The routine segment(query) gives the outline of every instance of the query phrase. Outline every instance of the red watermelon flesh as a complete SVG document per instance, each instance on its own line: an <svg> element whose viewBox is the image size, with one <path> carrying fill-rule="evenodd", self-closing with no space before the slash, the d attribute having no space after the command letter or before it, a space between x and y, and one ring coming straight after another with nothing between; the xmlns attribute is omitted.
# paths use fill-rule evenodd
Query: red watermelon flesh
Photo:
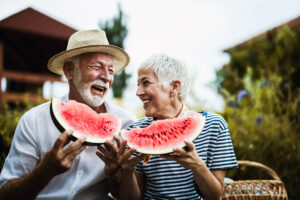
<svg viewBox="0 0 300 200"><path fill-rule="evenodd" d="M128 131L123 129L121 132L123 139L126 139L128 143L128 146L135 148L139 152L146 154L164 154L172 152L175 147L181 148L185 146L184 141L193 141L201 132L204 126L205 121L205 117L198 115L200 116L194 116L182 118L169 119L163 120L154 121L152 124L145 128L141 128L137 127Z"/></svg>
<svg viewBox="0 0 300 200"><path fill-rule="evenodd" d="M86 137L86 143L96 144L105 142L105 140L112 139L115 134L116 136L119 132L121 127L121 120L113 115L108 113L104 113L98 114L88 106L84 104L71 100L67 102L63 102L57 99L52 99L51 104L51 115L53 120L58 128L62 131L61 129L65 130L70 129L74 130L73 136L77 138L84 136Z"/></svg>

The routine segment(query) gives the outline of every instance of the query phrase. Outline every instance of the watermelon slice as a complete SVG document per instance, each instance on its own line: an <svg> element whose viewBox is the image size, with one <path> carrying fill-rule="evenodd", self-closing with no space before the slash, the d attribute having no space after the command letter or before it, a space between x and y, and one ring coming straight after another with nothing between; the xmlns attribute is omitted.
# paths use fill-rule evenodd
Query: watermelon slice
<svg viewBox="0 0 300 200"><path fill-rule="evenodd" d="M51 101L50 111L52 119L57 128L62 132L71 128L74 132L71 138L75 140L85 135L87 145L95 145L103 143L107 140L112 140L113 136L118 134L121 128L121 120L113 115L108 113L104 113L98 114L88 106L84 104L71 100L65 103L54 97Z"/></svg>
<svg viewBox="0 0 300 200"><path fill-rule="evenodd" d="M155 121L147 127L143 128L138 127L130 130L122 130L121 133L122 137L126 140L129 147L134 148L139 152L145 154L165 154L173 152L174 147L181 148L185 146L184 141L189 141L191 142L197 138L203 129L205 122L205 117L199 114L199 115L187 117L162 120Z"/></svg>

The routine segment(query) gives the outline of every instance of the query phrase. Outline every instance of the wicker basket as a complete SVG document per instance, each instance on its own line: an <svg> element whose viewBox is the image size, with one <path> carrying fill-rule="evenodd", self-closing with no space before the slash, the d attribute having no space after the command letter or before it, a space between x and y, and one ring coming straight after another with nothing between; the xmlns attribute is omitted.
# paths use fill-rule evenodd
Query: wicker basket
<svg viewBox="0 0 300 200"><path fill-rule="evenodd" d="M276 172L270 168L260 163L255 162L251 161L238 161L239 166L248 166L257 167L262 169L273 177L274 180L242 180L225 183L224 196L220 200L287 200L288 198L287 192L285 188L284 184L280 179Z"/></svg>

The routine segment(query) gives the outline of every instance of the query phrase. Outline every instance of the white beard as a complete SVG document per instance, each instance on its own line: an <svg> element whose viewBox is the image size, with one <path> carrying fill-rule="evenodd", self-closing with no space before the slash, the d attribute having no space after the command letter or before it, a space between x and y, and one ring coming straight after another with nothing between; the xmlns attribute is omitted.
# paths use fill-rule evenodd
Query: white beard
<svg viewBox="0 0 300 200"><path fill-rule="evenodd" d="M109 84L107 81L106 83L99 79L97 80L86 83L83 83L82 80L82 76L81 72L78 67L75 67L74 73L74 77L73 82L79 93L81 97L89 106L93 107L97 107L103 104L106 97L108 93L109 85ZM97 96L99 95L94 95L92 94L90 88L91 90L92 85L98 85L106 88L103 97Z"/></svg>

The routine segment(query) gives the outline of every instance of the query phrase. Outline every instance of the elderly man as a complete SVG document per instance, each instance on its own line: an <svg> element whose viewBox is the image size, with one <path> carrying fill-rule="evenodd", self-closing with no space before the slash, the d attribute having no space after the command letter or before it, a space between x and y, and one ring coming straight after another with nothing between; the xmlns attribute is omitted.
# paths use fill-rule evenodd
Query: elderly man
<svg viewBox="0 0 300 200"><path fill-rule="evenodd" d="M72 143L69 139L72 131L67 131L60 133L51 120L50 111L50 103L47 102L28 111L21 119L16 129L12 145L8 156L6 160L0 176L0 199L105 199L109 188L109 180L105 173L105 164L96 156L96 147L82 145L86 139L81 138ZM123 70L129 62L129 57L127 53L120 48L109 44L104 31L98 30L87 30L74 33L69 39L68 43L67 50L56 55L51 58L48 63L48 68L53 72L66 76L69 84L69 94L61 99L64 101L75 100L88 105L98 113L109 112L122 119L122 127L125 128L131 123L136 120L135 116L105 100L108 91L112 84L113 80L114 74Z"/></svg>

